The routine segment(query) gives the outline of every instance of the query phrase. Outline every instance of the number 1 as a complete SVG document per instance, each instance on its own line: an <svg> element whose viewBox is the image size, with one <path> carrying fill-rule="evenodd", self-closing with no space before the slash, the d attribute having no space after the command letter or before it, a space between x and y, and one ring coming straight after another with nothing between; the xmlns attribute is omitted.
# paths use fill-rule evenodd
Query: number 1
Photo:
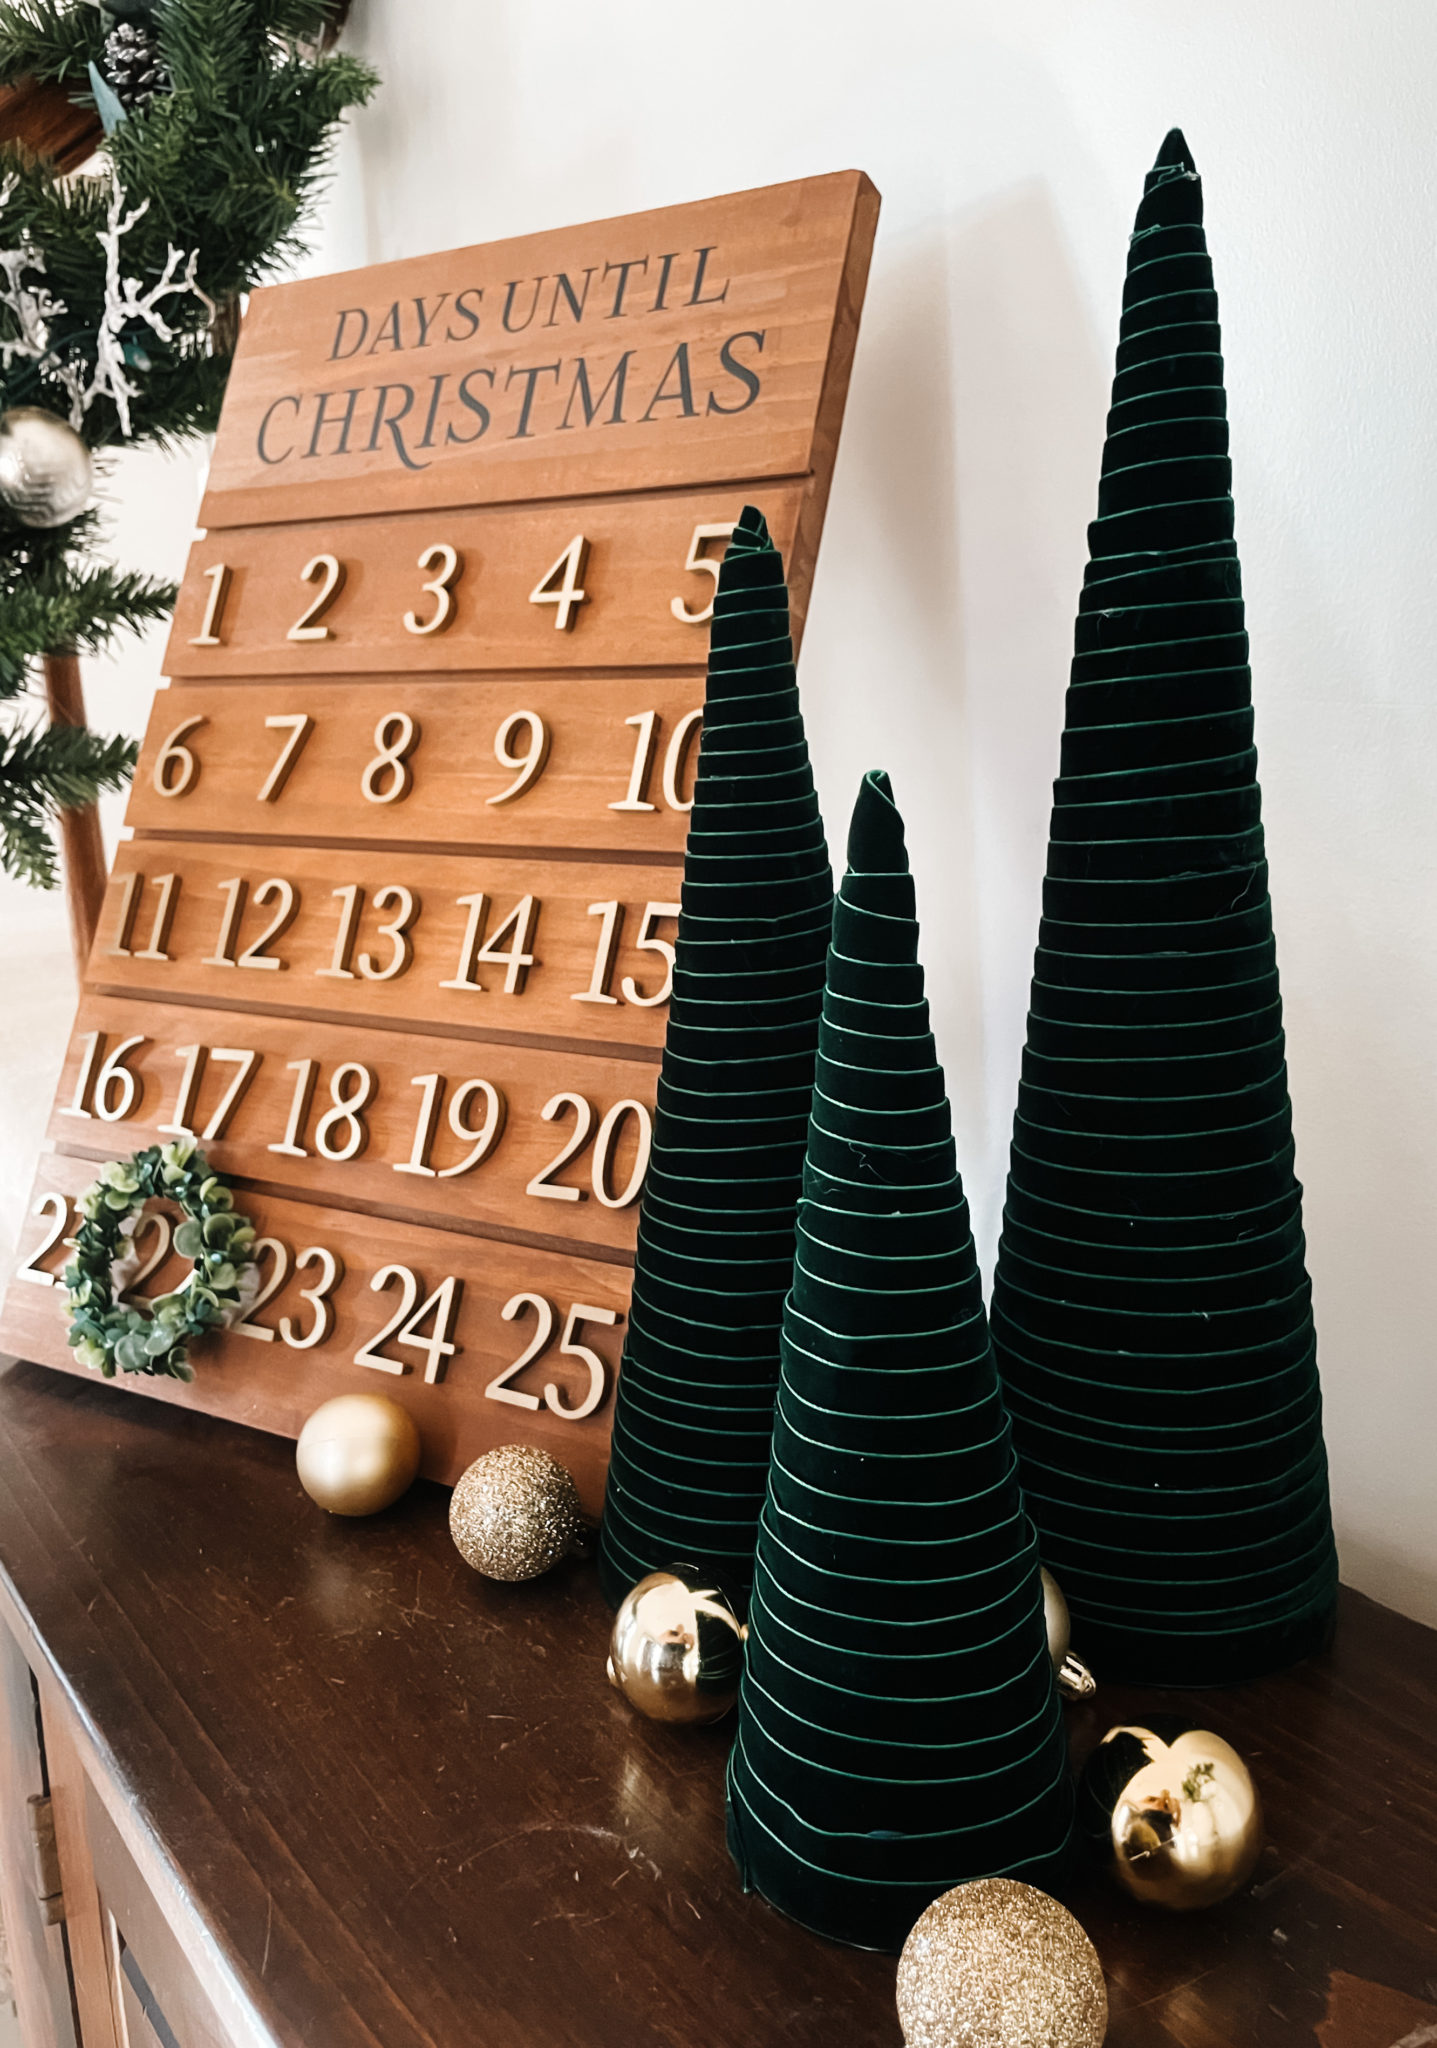
<svg viewBox="0 0 1437 2048"><path fill-rule="evenodd" d="M190 640L191 646L212 647L223 644L218 631L230 581L230 569L221 561L203 573L211 585L199 634Z"/></svg>

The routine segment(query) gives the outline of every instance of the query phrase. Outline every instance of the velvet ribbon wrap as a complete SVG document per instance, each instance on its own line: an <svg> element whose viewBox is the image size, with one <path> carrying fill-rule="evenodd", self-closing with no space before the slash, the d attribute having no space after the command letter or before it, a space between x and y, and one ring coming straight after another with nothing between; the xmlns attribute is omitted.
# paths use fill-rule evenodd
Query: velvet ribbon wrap
<svg viewBox="0 0 1437 2048"><path fill-rule="evenodd" d="M1183 1687L1251 1679L1318 1648L1331 1625L1336 1585L1311 1297L1306 1268L1257 766L1241 579L1236 547L1218 314L1196 170L1182 135L1172 132L1149 176L1132 238L1102 478L1077 626L992 1314L992 1331L1024 1487L1046 1562L1063 1588L1083 1654L1101 1675Z"/></svg>
<svg viewBox="0 0 1437 2048"><path fill-rule="evenodd" d="M783 564L760 513L748 507L736 527L718 577L694 800L685 858L670 1015L659 1081L653 1147L641 1205L633 1296L617 1395L599 1561L604 1593L615 1606L638 1578L678 1561L698 1563L743 1595L751 1582L756 1529L767 1480L784 1293L789 1285L834 887L799 708Z"/></svg>
<svg viewBox="0 0 1437 2048"><path fill-rule="evenodd" d="M976 1257L917 957L917 927L902 830L886 776L870 773L860 790L829 951L791 1289L782 1312L782 1365L729 1787L729 1843L747 1886L819 1933L857 1946L896 1950L930 1900L953 1885L983 1875L1012 1875L1049 1890L1064 1871L1072 1808L1061 1714L1047 1642L1035 1535L1024 1508L988 1336Z"/></svg>

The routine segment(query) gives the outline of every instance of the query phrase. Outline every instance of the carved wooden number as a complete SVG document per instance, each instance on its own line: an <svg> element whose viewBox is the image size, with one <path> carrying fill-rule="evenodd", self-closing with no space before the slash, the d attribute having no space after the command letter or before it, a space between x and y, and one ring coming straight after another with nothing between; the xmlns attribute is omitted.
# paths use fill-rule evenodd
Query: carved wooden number
<svg viewBox="0 0 1437 2048"><path fill-rule="evenodd" d="M426 619L411 610L405 613L403 621L406 632L421 637L442 631L452 620L454 609L453 584L460 572L462 565L458 551L446 542L425 549L418 559L419 569L437 569L438 573L421 588L435 600L434 610Z"/></svg>
<svg viewBox="0 0 1437 2048"><path fill-rule="evenodd" d="M121 900L112 943L107 950L110 957L165 962L171 957L165 950L179 877L172 872L154 877L156 900L145 946L133 951L131 942L142 896L146 886L146 878L136 870L121 876Z"/></svg>
<svg viewBox="0 0 1437 2048"><path fill-rule="evenodd" d="M67 1058L0 1333L6 1347L75 1372L57 1279L98 1166L152 1146L194 1140L257 1232L244 1312L195 1347L193 1384L115 1383L293 1433L329 1394L380 1385L416 1417L428 1474L451 1482L483 1448L516 1439L562 1447L588 1514L598 1513L674 968L685 836L698 772L708 635L724 552L744 505L758 505L784 558L802 631L878 205L862 174L849 173L253 293L248 304L191 554ZM173 1205L154 1201L138 1220L114 1287L139 1305L186 1282Z"/></svg>
<svg viewBox="0 0 1437 2048"><path fill-rule="evenodd" d="M531 591L529 601L534 604L553 604L555 608L554 627L560 631L569 630L574 623L576 609L588 601L586 591L578 586L587 558L589 543L582 534L577 533Z"/></svg>
<svg viewBox="0 0 1437 2048"><path fill-rule="evenodd" d="M199 632L191 638L190 645L200 647L217 647L223 644L219 631L230 583L231 571L225 563L221 562L213 565L202 573L210 586Z"/></svg>
<svg viewBox="0 0 1437 2048"><path fill-rule="evenodd" d="M166 798L176 798L188 794L198 780L199 764L193 752L183 743L187 735L208 722L202 714L183 719L171 732L161 748L152 770L153 786L159 795Z"/></svg>
<svg viewBox="0 0 1437 2048"><path fill-rule="evenodd" d="M31 1208L31 1216L44 1221L48 1225L45 1233L16 1270L16 1278L45 1287L56 1285L57 1275L39 1263L64 1239L70 1218L70 1205L63 1195L50 1192L39 1196Z"/></svg>
<svg viewBox="0 0 1437 2048"><path fill-rule="evenodd" d="M457 622L457 586L464 573L464 553L453 541L441 540L426 545L417 556L420 601L402 612L400 623L405 634L421 639L441 633ZM553 628L561 632L572 631L581 607L593 601L584 584L591 548L591 538L581 531L572 537L527 594L530 604L554 606ZM353 563L324 550L307 558L297 572L299 583L316 588L308 603L284 636L294 643L327 643L335 637L327 616L348 586ZM683 573L711 579L712 588L706 602L693 607L682 594L668 596L668 614L682 625L701 626L711 620L721 558L721 544L732 535L733 520L701 520L694 525L681 565ZM233 566L219 561L205 569L198 580L208 585L198 631L188 637L187 646L204 649L225 647L232 608L236 626L247 623L243 604L232 606ZM384 626L381 619L367 617L346 602L349 630L357 636Z"/></svg>
<svg viewBox="0 0 1437 2048"><path fill-rule="evenodd" d="M288 630L287 638L292 641L326 641L332 637L332 628L320 622L342 589L346 574L345 568L333 554L323 553L312 558L300 572L301 583L317 582L319 586L317 595Z"/></svg>

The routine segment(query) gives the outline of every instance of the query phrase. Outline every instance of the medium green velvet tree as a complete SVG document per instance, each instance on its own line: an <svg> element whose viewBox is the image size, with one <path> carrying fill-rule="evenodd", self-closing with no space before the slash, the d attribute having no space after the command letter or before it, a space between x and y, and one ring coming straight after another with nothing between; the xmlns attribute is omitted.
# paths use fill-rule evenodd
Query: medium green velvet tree
<svg viewBox="0 0 1437 2048"><path fill-rule="evenodd" d="M641 1208L633 1295L617 1397L600 1550L600 1581L614 1605L641 1576L677 1561L694 1561L746 1591L767 1475L783 1297L789 1282L834 887L798 702L783 564L760 513L748 507L735 530L719 575L712 628L704 718L682 888L670 1017L659 1080L654 1141Z"/></svg>
<svg viewBox="0 0 1437 2048"><path fill-rule="evenodd" d="M729 1843L746 1884L794 1919L831 1938L867 1948L898 1949L921 1911L946 1888L982 1875L1009 1875L1050 1890L1064 1871L1073 1815L1064 1730L1047 1641L1036 1539L1023 1506L985 1318L979 1273L918 960L918 927L900 820L885 774L870 773L859 790L829 956L793 1278L782 1321L782 1367L729 1784Z"/></svg>
<svg viewBox="0 0 1437 2048"><path fill-rule="evenodd" d="M1217 309L1197 172L1182 135L1172 132L1149 175L1132 239L1098 510L1080 605L991 1323L1029 1505L1084 1649L1100 1675L1182 1686L1240 1682L1318 1648L1330 1627L1337 1579L1262 821Z"/></svg>

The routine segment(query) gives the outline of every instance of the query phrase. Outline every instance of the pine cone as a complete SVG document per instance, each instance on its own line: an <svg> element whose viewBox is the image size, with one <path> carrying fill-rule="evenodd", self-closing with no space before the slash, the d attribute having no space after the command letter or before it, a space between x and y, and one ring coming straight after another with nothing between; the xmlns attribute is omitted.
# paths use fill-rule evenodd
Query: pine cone
<svg viewBox="0 0 1437 2048"><path fill-rule="evenodd" d="M123 20L110 32L105 43L105 69L107 77L122 105L128 110L141 108L171 87L170 73L161 54L158 39L152 29Z"/></svg>

